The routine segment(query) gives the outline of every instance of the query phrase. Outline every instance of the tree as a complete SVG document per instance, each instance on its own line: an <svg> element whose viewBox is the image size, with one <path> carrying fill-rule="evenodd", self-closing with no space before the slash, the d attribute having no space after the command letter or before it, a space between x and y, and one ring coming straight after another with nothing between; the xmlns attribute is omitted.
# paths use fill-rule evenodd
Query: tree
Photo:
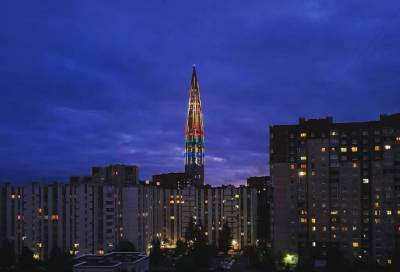
<svg viewBox="0 0 400 272"><path fill-rule="evenodd" d="M73 263L71 255L65 252L64 252L58 248L53 248L50 254L50 257L47 263L48 269L48 271L56 271L60 270L63 272L71 272L72 270L72 263Z"/></svg>
<svg viewBox="0 0 400 272"><path fill-rule="evenodd" d="M191 217L187 227L186 229L185 236L185 242L190 245L195 239L195 237L196 225L193 217Z"/></svg>
<svg viewBox="0 0 400 272"><path fill-rule="evenodd" d="M7 240L4 240L2 243L0 250L0 271L11 271L12 267L15 265L16 259L16 255L14 249L14 248L11 243Z"/></svg>
<svg viewBox="0 0 400 272"><path fill-rule="evenodd" d="M228 224L226 223L225 222L219 234L219 249L223 251L226 255L231 247L231 241L232 239L231 234L231 230Z"/></svg>
<svg viewBox="0 0 400 272"><path fill-rule="evenodd" d="M115 250L118 252L135 252L136 250L136 249L135 245L128 240L124 239L121 239L118 244Z"/></svg>
<svg viewBox="0 0 400 272"><path fill-rule="evenodd" d="M178 240L176 243L175 255L177 256L182 255L186 252L186 245L182 240Z"/></svg>
<svg viewBox="0 0 400 272"><path fill-rule="evenodd" d="M33 257L33 253L29 248L25 247L23 247L18 261L17 270L19 272L23 272L27 271L34 272L38 271L39 269L38 261L34 260Z"/></svg>
<svg viewBox="0 0 400 272"><path fill-rule="evenodd" d="M195 227L193 249L192 247L191 255L193 258L194 263L199 267L204 268L209 266L210 265L213 252L207 242L207 239L204 232L200 221Z"/></svg>
<svg viewBox="0 0 400 272"><path fill-rule="evenodd" d="M244 254L249 258L249 262L251 266L261 269L264 271L275 271L275 263L273 257L272 252L264 243L260 243L256 246L249 246L245 249Z"/></svg>
<svg viewBox="0 0 400 272"><path fill-rule="evenodd" d="M150 263L154 265L160 265L164 259L161 250L161 244L159 238L156 238L152 240L152 246L150 250Z"/></svg>

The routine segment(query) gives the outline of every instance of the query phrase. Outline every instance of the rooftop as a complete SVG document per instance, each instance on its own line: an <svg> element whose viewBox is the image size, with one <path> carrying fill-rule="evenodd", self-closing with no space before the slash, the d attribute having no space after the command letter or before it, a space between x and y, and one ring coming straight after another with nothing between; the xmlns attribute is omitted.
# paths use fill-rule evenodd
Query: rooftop
<svg viewBox="0 0 400 272"><path fill-rule="evenodd" d="M85 255L78 257L74 259L74 267L117 267L123 263L137 263L149 257L143 252L112 252L107 254L101 255Z"/></svg>

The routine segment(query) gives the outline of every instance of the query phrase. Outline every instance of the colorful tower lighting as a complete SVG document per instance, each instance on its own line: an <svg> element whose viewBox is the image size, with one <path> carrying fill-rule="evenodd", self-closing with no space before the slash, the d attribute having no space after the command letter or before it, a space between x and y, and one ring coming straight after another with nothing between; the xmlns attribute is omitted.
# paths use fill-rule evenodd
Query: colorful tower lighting
<svg viewBox="0 0 400 272"><path fill-rule="evenodd" d="M188 178L188 185L193 185L198 186L204 184L204 133L203 118L200 95L200 90L195 67L194 65L193 68L189 94L189 101L185 131L185 172Z"/></svg>

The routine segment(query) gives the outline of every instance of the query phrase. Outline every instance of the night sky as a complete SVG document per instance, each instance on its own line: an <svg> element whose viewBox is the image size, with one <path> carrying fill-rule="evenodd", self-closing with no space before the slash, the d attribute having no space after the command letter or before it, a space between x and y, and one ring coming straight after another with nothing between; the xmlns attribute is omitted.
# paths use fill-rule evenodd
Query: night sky
<svg viewBox="0 0 400 272"><path fill-rule="evenodd" d="M311 117L333 116L335 121L355 121L377 119L381 113L400 112L400 1L307 0L283 1L152 1L83 0L75 1L21 1L3 0L0 5L0 181L17 183L35 181L66 181L70 175L88 175L92 166L103 166L114 163L138 164L141 179L150 178L152 174L183 170L184 127L192 65L196 64L201 90L205 125L206 157L206 182L214 184L243 182L247 176L268 174L268 127L275 124L296 123L300 116Z"/></svg>

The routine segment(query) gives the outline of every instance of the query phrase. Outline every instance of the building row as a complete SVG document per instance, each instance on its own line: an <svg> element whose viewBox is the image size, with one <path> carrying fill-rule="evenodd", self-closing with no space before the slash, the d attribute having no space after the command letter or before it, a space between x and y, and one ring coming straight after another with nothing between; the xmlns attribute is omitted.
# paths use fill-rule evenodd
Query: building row
<svg viewBox="0 0 400 272"><path fill-rule="evenodd" d="M135 166L115 165L103 168L93 167L91 176L71 177L70 183L32 183L21 186L6 184L0 187L0 240L8 239L14 246L16 252L20 252L24 246L33 249L35 259L46 259L54 247L77 255L98 253L102 254L115 250L120 240L125 239L133 243L138 250L147 251L152 239L159 238L163 247L173 247L178 240L184 240L187 226L191 219L202 226L210 244L218 245L219 233L226 222L230 226L232 237L232 244L238 249L255 243L259 238L257 234L264 231L258 218L265 217L260 212L259 196L264 188L253 186L224 186L218 187L204 186L196 187L192 186L181 189L164 187L150 182L138 182L137 170Z"/></svg>

